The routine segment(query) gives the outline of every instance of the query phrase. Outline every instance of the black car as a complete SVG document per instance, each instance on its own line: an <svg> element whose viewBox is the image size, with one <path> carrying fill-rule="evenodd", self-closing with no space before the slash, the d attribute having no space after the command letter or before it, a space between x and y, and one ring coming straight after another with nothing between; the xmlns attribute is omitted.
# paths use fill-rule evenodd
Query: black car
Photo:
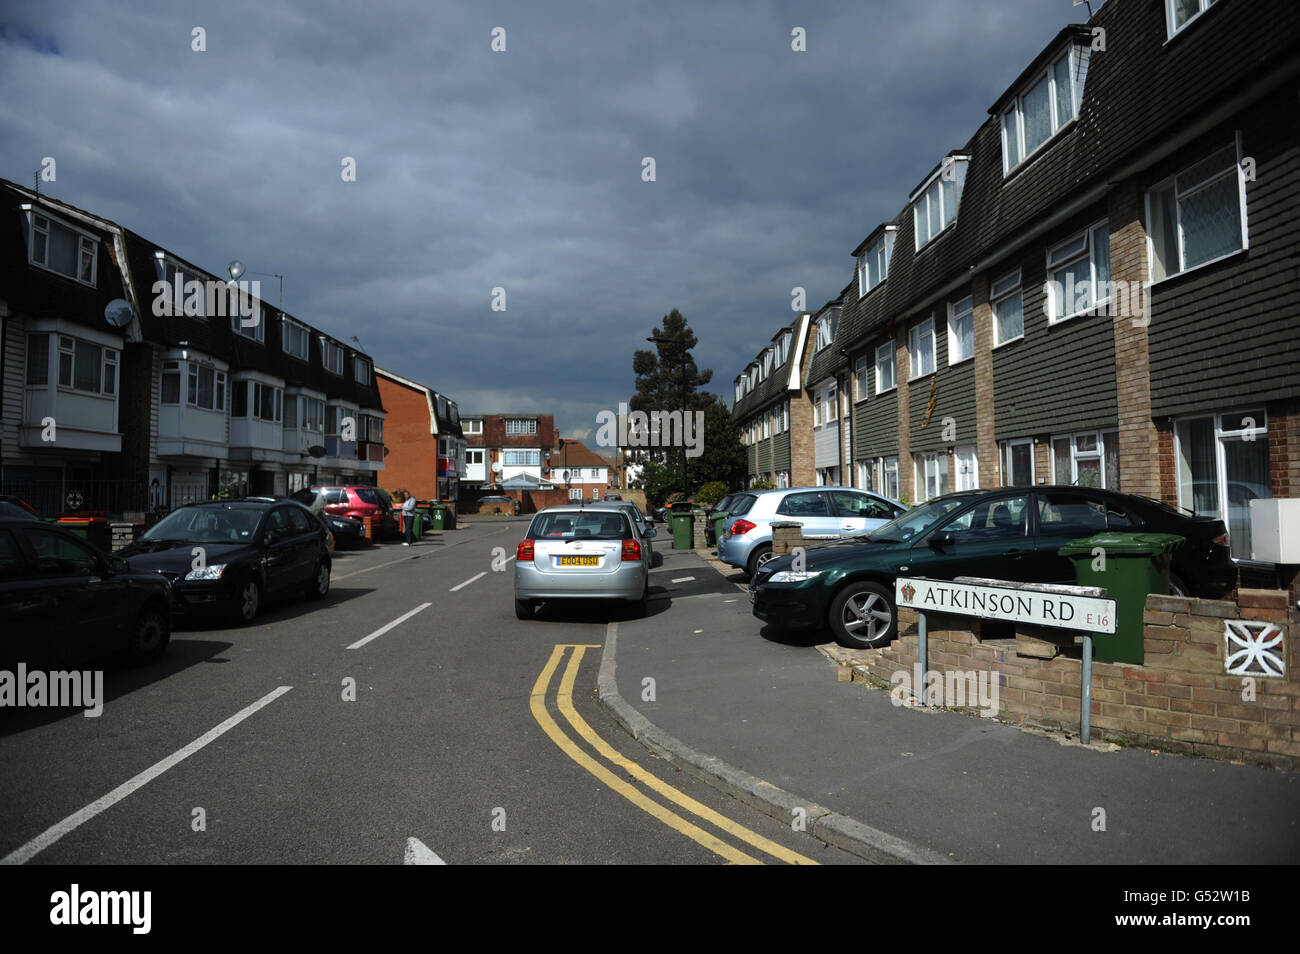
<svg viewBox="0 0 1300 954"><path fill-rule="evenodd" d="M41 517L33 507L21 498L9 495L0 495L0 518L41 521Z"/></svg>
<svg viewBox="0 0 1300 954"><path fill-rule="evenodd" d="M20 662L38 667L63 668L77 661L123 651L131 663L149 663L161 656L170 641L173 594L167 581L152 573L134 571L122 557L102 553L70 532L37 520L0 517L0 668L11 668Z"/></svg>
<svg viewBox="0 0 1300 954"><path fill-rule="evenodd" d="M312 599L322 599L329 593L331 564L326 527L305 507L294 500L261 498L197 503L176 509L121 552L134 569L158 572L172 583L176 613L221 613L239 624L252 622L266 597L299 591Z"/></svg>
<svg viewBox="0 0 1300 954"><path fill-rule="evenodd" d="M1185 542L1173 551L1170 582L1173 594L1215 599L1226 595L1236 584L1237 573L1222 520L1188 515L1149 498L1073 486L1042 486L949 494L927 502L871 532L833 544L807 548L797 568L791 555L773 559L761 567L749 585L754 615L783 628L828 627L839 643L854 647L882 646L895 633L894 581L899 574L950 580L961 575L1036 583L1075 583L1074 564L1058 552L1069 542L1106 531L1166 533L1182 536Z"/></svg>
<svg viewBox="0 0 1300 954"><path fill-rule="evenodd" d="M325 498L325 493L304 489L291 494L291 498L305 506L322 522L333 538L336 549L360 548L369 542L365 536L364 525L361 521L353 518L334 515L324 511L323 506L320 510L314 509L318 498Z"/></svg>

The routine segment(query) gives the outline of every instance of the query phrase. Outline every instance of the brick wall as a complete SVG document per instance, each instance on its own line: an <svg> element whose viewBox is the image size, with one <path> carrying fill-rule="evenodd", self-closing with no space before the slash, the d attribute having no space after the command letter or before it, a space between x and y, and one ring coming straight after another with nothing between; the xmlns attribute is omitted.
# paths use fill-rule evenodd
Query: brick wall
<svg viewBox="0 0 1300 954"><path fill-rule="evenodd" d="M914 483L914 471L910 447L910 409L908 380L910 367L906 326L900 325L894 329L896 363L895 374L897 383L898 421L898 450L899 492L902 497L913 503L918 499Z"/></svg>
<svg viewBox="0 0 1300 954"><path fill-rule="evenodd" d="M1244 589L1235 603L1153 595L1146 600L1145 665L1094 662L1091 719L1095 738L1119 738L1161 750L1261 762L1293 771L1300 763L1300 642L1296 641L1297 620L1283 592ZM1079 730L1081 660L1071 638L1054 640L1065 647L1042 652L1049 630L1026 628L1013 639L980 639L980 620L929 613L927 666L932 672L989 672L999 677L999 719L1005 722L1075 732ZM1225 673L1226 619L1269 621L1283 629L1286 678L1253 677L1254 700L1243 699L1244 677ZM919 658L915 613L905 609L900 611L900 635L890 646L863 654L866 668L886 684L899 669L911 673Z"/></svg>
<svg viewBox="0 0 1300 954"><path fill-rule="evenodd" d="M973 304L975 397L976 403L976 438L979 484L980 488L995 488L1001 485L999 457L995 431L994 385L992 352L993 340L993 312L988 299L989 283L987 274L981 274L972 280L971 291Z"/></svg>
<svg viewBox="0 0 1300 954"><path fill-rule="evenodd" d="M431 433L428 401L424 393L393 381L382 375L376 375L382 402L388 413L384 423L386 445L390 452L385 459L382 480L384 487L405 489L419 499L437 499L437 437Z"/></svg>
<svg viewBox="0 0 1300 954"><path fill-rule="evenodd" d="M1143 318L1121 307L1114 316L1115 366L1119 428L1120 491L1158 498L1160 491L1158 460L1151 452L1158 440L1151 416L1150 364L1147 329L1150 313ZM1112 282L1126 282L1130 288L1142 289L1147 278L1146 237L1143 221L1144 198L1136 180L1132 178L1116 187L1110 194L1107 207Z"/></svg>
<svg viewBox="0 0 1300 954"><path fill-rule="evenodd" d="M809 486L815 484L815 466L812 397L805 388L790 397L790 486ZM805 337L803 358L799 371L799 381L804 382L812 358L813 336L810 330Z"/></svg>

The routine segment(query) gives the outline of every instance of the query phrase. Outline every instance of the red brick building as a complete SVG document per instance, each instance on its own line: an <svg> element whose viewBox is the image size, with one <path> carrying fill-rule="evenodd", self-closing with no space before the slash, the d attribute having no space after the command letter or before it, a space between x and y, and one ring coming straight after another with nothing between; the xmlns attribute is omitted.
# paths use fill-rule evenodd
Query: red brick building
<svg viewBox="0 0 1300 954"><path fill-rule="evenodd" d="M463 423L466 451L466 463L462 480L469 487L476 489L490 489L504 481L521 475L540 486L552 482L551 470L557 441L553 414L494 413L490 414L465 414Z"/></svg>
<svg viewBox="0 0 1300 954"><path fill-rule="evenodd" d="M460 479L464 473L465 445L457 404L431 388L376 367L376 378L381 396L390 410L386 420L388 456L385 460L385 486L389 489L404 489L420 499L457 500Z"/></svg>

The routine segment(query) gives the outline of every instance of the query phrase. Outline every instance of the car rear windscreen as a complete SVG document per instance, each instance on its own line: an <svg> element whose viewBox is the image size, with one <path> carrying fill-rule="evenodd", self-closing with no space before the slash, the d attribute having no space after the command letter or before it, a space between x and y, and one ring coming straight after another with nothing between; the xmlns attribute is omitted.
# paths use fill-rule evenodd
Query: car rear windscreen
<svg viewBox="0 0 1300 954"><path fill-rule="evenodd" d="M373 505L382 506L384 502L374 488L358 488L353 492L364 502Z"/></svg>
<svg viewBox="0 0 1300 954"><path fill-rule="evenodd" d="M751 508L756 500L756 496L751 494L746 494L740 496L728 511L728 516L740 516L746 514Z"/></svg>
<svg viewBox="0 0 1300 954"><path fill-rule="evenodd" d="M530 539L554 539L558 540L581 539L614 540L631 537L631 529L626 517L619 513L591 511L571 511L538 514L533 520L528 535Z"/></svg>

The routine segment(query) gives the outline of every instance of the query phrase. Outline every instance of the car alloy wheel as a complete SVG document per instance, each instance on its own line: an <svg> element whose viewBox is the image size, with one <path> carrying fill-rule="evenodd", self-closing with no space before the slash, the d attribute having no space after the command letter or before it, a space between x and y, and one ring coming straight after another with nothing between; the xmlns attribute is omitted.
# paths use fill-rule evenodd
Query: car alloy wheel
<svg viewBox="0 0 1300 954"><path fill-rule="evenodd" d="M128 656L133 663L142 664L151 662L161 656L169 642L170 636L170 616L164 609L152 604L143 609L135 625L128 648Z"/></svg>
<svg viewBox="0 0 1300 954"><path fill-rule="evenodd" d="M888 594L883 587L876 583L864 582L852 584L840 591L831 606L831 622L837 641L846 646L854 648L870 648L882 645L892 637L895 626L895 611Z"/></svg>
<svg viewBox="0 0 1300 954"><path fill-rule="evenodd" d="M256 580L247 578L236 595L235 604L235 618L238 623L248 623L255 619L260 606L260 587Z"/></svg>
<svg viewBox="0 0 1300 954"><path fill-rule="evenodd" d="M311 581L307 586L307 596L312 599L324 599L328 594L330 586L330 564L323 560L317 564Z"/></svg>
<svg viewBox="0 0 1300 954"><path fill-rule="evenodd" d="M772 549L770 545L762 545L756 549L750 558L749 563L749 574L752 578L761 567L773 559Z"/></svg>

